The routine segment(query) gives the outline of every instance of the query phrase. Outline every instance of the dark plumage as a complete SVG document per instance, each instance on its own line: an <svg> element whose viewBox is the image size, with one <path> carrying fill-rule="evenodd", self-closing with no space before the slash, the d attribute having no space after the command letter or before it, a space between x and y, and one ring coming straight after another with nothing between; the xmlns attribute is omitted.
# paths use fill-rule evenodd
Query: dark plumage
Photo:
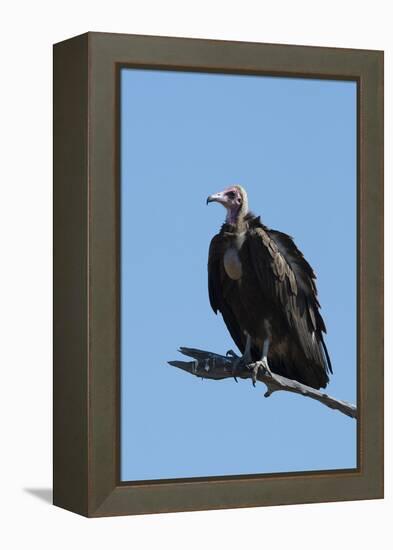
<svg viewBox="0 0 393 550"><path fill-rule="evenodd" d="M227 218L220 231L211 241L208 264L208 279L210 303L215 312L220 311L234 341L243 354L248 354L253 361L261 360L264 355L272 372L288 377L315 388L325 387L329 380L328 371L333 372L323 336L326 329L320 313L314 272L290 236L265 226L259 218L248 212L247 195L243 187L235 186L209 197L207 202L221 202L227 209Z"/></svg>

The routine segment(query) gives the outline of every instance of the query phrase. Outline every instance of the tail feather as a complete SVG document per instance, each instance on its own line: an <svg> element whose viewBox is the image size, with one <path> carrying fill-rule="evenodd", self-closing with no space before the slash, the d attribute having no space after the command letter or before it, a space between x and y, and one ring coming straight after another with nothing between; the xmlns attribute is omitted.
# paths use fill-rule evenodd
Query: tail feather
<svg viewBox="0 0 393 550"><path fill-rule="evenodd" d="M322 334L321 336L321 342L323 347L324 353L328 367L329 372L332 374L333 372L332 366L329 354L325 343Z"/></svg>

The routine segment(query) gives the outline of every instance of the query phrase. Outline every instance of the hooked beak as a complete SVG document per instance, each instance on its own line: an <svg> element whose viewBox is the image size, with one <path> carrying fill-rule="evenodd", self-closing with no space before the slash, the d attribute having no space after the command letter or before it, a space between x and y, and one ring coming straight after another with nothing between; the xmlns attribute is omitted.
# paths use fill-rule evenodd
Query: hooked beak
<svg viewBox="0 0 393 550"><path fill-rule="evenodd" d="M225 202L225 197L223 192L218 192L207 197L206 204L208 204L211 202L218 202L222 204L226 203Z"/></svg>

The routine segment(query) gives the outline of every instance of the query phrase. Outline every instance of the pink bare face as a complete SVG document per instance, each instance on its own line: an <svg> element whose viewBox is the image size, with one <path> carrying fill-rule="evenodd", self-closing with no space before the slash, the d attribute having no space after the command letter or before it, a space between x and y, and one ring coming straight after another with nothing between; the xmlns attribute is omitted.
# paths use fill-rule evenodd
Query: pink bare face
<svg viewBox="0 0 393 550"><path fill-rule="evenodd" d="M207 204L211 202L217 202L222 204L228 211L228 213L235 214L237 213L242 205L243 199L241 191L238 186L229 187L222 191L211 195L207 199Z"/></svg>

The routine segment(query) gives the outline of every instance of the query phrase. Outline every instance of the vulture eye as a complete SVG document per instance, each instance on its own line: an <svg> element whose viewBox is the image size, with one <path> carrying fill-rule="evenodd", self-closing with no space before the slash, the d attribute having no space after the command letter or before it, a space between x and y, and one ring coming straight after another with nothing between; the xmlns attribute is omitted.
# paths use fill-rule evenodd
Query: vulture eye
<svg viewBox="0 0 393 550"><path fill-rule="evenodd" d="M227 191L227 195L229 199L234 199L235 197L235 193L233 191L229 191L228 193Z"/></svg>

